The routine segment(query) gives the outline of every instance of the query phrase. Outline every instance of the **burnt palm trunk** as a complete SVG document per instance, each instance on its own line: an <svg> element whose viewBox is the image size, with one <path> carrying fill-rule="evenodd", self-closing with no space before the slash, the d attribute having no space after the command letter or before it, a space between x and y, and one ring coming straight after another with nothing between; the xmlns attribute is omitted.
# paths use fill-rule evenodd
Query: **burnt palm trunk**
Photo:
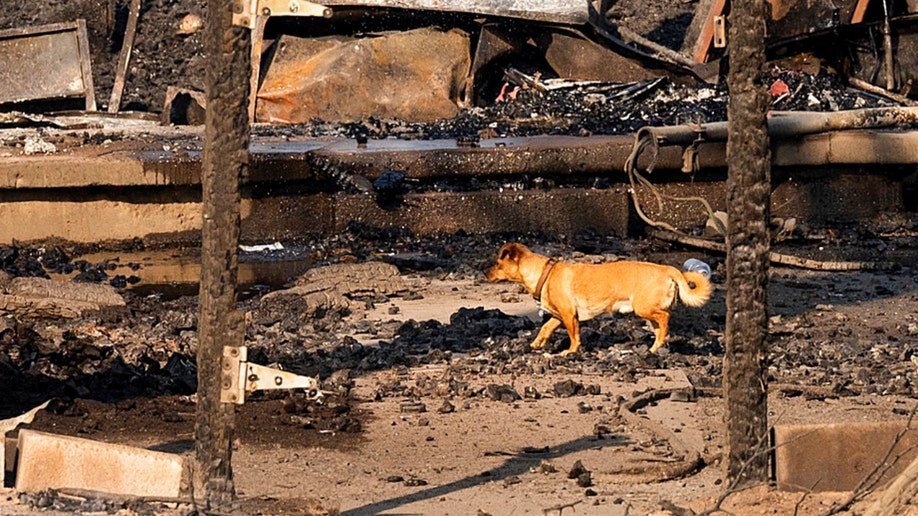
<svg viewBox="0 0 918 516"><path fill-rule="evenodd" d="M195 431L196 455L193 479L194 497L197 503L211 509L231 508L235 496L231 463L234 422L234 405L221 403L220 393L222 352L224 345L240 345L243 334L242 320L235 308L240 224L239 179L247 171L249 137L248 106L250 63L250 30L231 25L232 0L223 0L208 4L205 31L205 49L210 62L206 75L207 107L205 121L205 140L202 171L203 203L202 242L202 262L199 327L197 413Z"/></svg>
<svg viewBox="0 0 918 516"><path fill-rule="evenodd" d="M724 363L724 389L726 404L727 452L725 464L728 484L737 486L767 481L768 473L766 358L767 312L768 218L770 194L770 157L766 118L768 99L762 80L765 57L765 3L758 0L734 0L731 4L729 39L729 88L727 157L728 165L727 305L726 352Z"/></svg>

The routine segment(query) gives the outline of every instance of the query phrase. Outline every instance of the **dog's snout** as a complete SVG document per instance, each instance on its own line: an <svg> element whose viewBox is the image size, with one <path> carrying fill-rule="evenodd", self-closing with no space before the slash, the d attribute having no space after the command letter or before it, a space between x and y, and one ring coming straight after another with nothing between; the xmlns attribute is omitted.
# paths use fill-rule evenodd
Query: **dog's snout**
<svg viewBox="0 0 918 516"><path fill-rule="evenodd" d="M491 282L496 282L501 280L505 278L499 273L501 272L498 266L493 266L486 271L486 278Z"/></svg>

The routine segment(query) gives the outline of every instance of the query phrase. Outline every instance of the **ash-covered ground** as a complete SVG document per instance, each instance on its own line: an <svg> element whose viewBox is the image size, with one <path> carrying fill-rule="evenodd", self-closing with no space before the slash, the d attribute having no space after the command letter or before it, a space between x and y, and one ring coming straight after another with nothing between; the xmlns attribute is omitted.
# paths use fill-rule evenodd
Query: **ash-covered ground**
<svg viewBox="0 0 918 516"><path fill-rule="evenodd" d="M720 385L725 310L723 256L703 256L713 267L717 294L702 310L676 309L669 345L661 354L646 353L652 335L639 318L624 316L601 318L584 324L584 353L547 362L527 347L538 327L533 320L475 307L463 308L450 315L449 322L384 320L370 321L354 316L395 299L422 300L430 280L447 279L485 285L483 274L501 243L518 238L554 257L595 262L623 259L647 260L676 265L698 253L649 240L633 240L585 234L572 238L520 235L418 237L363 230L286 249L285 254L316 257L316 264L387 261L398 266L402 274L417 279L402 291L349 293L350 306L316 307L288 301L264 303L261 298L271 287L251 288L239 307L248 313L247 339L255 362L280 364L286 369L326 379L341 371L364 372L434 363L447 364L458 373L543 374L546 368L604 374L626 381L639 371L658 368L686 370L696 386L713 387ZM0 360L5 385L15 386L3 400L0 416L12 416L45 397L97 399L108 403L137 396L194 393L196 384L195 361L197 318L197 297L164 298L160 295L135 295L123 275L113 273L113 261L93 264L68 257L78 250L64 247L35 249L5 248L0 256L7 277L71 273L75 281L102 282L117 286L127 301L127 308L79 320L41 320L10 316L0 319ZM918 299L914 228L899 227L889 237L852 233L845 239L818 241L823 258L841 260L856 254L860 259L880 258L896 252L905 266L889 271L839 273L773 268L770 289L770 339L772 382L830 389L821 395L872 393L918 394L914 369L918 320L909 305ZM566 348L566 336L559 332L552 345L557 351ZM132 268L138 279L145 275L142 263ZM527 302L522 292L511 301ZM368 339L379 345L361 344Z"/></svg>
<svg viewBox="0 0 918 516"><path fill-rule="evenodd" d="M666 373L683 375L699 393L717 393L722 381L725 319L724 258L652 240L625 239L586 232L569 237L524 234L415 236L356 227L338 237L290 244L284 251L243 253L242 260L312 259L311 271L379 262L395 265L397 274L366 288L321 293L324 298L344 301L317 304L302 295L276 296L294 284L247 288L238 305L246 314L246 340L251 361L320 378L326 398L319 404L298 393L257 394L237 411L242 479L258 473L265 459L298 466L285 474L282 465L261 473L269 484L296 498L291 486L308 483L327 508L350 496L371 515L377 499L399 506L429 483L446 485L500 455L441 457L435 467L422 465L454 446L474 452L462 438L470 417L476 430L471 442L494 447L531 443L535 461L557 445L540 443L594 429L592 450L635 439L630 453L652 452L672 461L682 456L666 438L638 437L648 430L626 424L615 412L629 397L648 392L640 383ZM116 248L109 259L94 263L79 259L87 249L51 243L40 248L7 247L0 250L5 285L15 277L68 274L81 280L116 286L127 306L74 319L6 315L0 318L0 417L13 417L51 398L49 409L38 416L32 428L114 442L190 452L195 409L198 298L135 293L120 271L144 278L144 262L120 263ZM915 222L904 219L863 228L804 233L780 244L781 251L837 260L879 261L895 254L901 266L877 271L822 272L775 266L770 273L768 354L771 403L782 408L771 416L806 422L867 417L907 419L918 390L915 364L918 359L918 242ZM602 317L582 325L583 351L567 357L532 352L528 347L539 326L535 303L515 284L490 284L483 278L501 243L519 239L541 253L564 259L593 262L634 258L679 266L689 257L702 258L712 266L715 294L702 309L674 308L668 346L655 355L647 352L654 335L641 319L630 315ZM187 514L191 511L122 504L94 498L83 500L43 493L22 495L17 506L61 510ZM540 487L535 464L495 477L505 487L482 500L505 505L520 496L547 507L543 494L568 489L563 483ZM684 406L707 413L663 424L672 431L703 435L705 459L716 464L720 423L716 401L698 401ZM712 491L718 468L709 466L683 481L664 482L652 498L631 502L639 512L663 500L685 500L687 484L696 497ZM302 511L302 503L273 495L243 480L252 514L335 514L328 510ZM568 495L593 500L591 511L620 510L630 495L615 496L614 475ZM529 425L544 419L546 427L527 438L486 425ZM349 487L354 460L366 465L359 475L376 487ZM554 354L568 346L566 333L558 331L549 345ZM120 250L134 254L156 251L134 241ZM388 456L395 438L411 457ZM321 481L307 458L323 456ZM428 452L411 451L426 433ZM564 430L572 417L586 430ZM567 454L554 458L567 471Z"/></svg>
<svg viewBox="0 0 918 516"><path fill-rule="evenodd" d="M298 393L261 394L238 411L239 446L257 446L240 468L241 485L249 476L247 499L252 514L330 514L274 505L279 495L256 487L272 474L282 478L264 482L277 490L315 490L330 500L336 490L399 500L412 496L427 483L450 485L449 471L472 471L463 480L493 475L502 485L493 499L536 498L551 488L537 484L537 476L568 489L549 467L537 463L496 475L482 464L505 448L485 449L470 466L453 463L432 447L460 435L458 447L470 448L497 435L538 459L549 445L498 430L498 425L539 427L542 434L579 435L565 426L570 419L587 418L585 448L625 441L633 452L652 450L669 461L675 454L664 444L623 423L614 413L623 401L597 385L613 383L626 395L641 381L665 371L683 373L699 392L714 393L721 384L726 311L724 257L656 241L596 235L444 235L427 237L356 227L334 238L287 244L287 252L244 254L243 260L310 259L315 266L383 261L397 266L405 288L341 293L346 303L318 307L292 298L264 299L282 285L257 285L240 295L239 308L247 313L246 340L252 361L320 378L328 397L319 405ZM118 253L155 251L139 240L110 250L110 260L87 262L82 255L98 249L64 243L0 248L0 294L14 277L60 275L113 287L126 300L126 307L70 319L8 314L0 318L0 417L13 417L51 398L53 402L33 428L139 446L167 445L187 453L194 425L198 302L196 295L177 297L131 289L145 274L144 263L119 264ZM900 267L873 271L821 272L776 266L771 269L769 292L769 379L773 399L809 421L830 420L824 414L906 419L918 390L915 365L918 360L918 226L912 213L864 227L803 232L779 244L782 251L822 260L897 261ZM675 308L668 347L656 355L647 352L653 333L635 316L604 317L583 324L583 352L570 357L546 356L528 349L540 323L532 301L515 285L489 285L482 276L502 243L517 239L550 256L579 261L638 259L680 266L687 257L700 257L712 265L715 295L703 309ZM456 118L425 125L375 119L356 123L318 122L294 126L255 126L255 135L474 139L547 133L579 135L629 133L642 126L725 120L727 96L723 87L686 85L662 80L622 85L580 85L544 92L524 88L512 100L463 110ZM175 31L184 14L202 14L202 2L145 2L125 97L126 109L158 111L168 85L203 89L204 65L200 33L180 35ZM78 14L88 18L98 98L107 99L128 1L87 0L79 2L14 3L0 13L0 28L68 20ZM889 101L847 87L836 75L773 69L765 77L768 87L780 81L788 87L774 87L773 109L827 111L891 105ZM163 509L43 494L22 496L21 505L39 510L158 513ZM625 506L615 488L577 485L563 495L594 502L576 508L608 515ZM699 424L704 431L705 458L716 457L720 413L700 401L685 425ZM669 486L664 500L687 500L684 488L703 477L710 494L717 461L712 458L704 473ZM407 442L411 459L433 457L439 463L425 471L388 451ZM317 448L352 453L316 463ZM553 352L567 348L566 336L559 331L550 343ZM638 31L665 44L668 40L649 25ZM638 19L645 10L622 10L621 17ZM455 422L463 417L472 419L472 430ZM487 410L492 428L479 428ZM672 2L673 10L685 11L687 3ZM573 406L546 404L574 399Z"/></svg>

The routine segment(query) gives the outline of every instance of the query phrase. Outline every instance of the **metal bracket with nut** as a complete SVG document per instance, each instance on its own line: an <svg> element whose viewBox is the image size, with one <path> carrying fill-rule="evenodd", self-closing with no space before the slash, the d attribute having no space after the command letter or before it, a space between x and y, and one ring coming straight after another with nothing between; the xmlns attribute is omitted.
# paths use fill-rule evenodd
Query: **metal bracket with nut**
<svg viewBox="0 0 918 516"><path fill-rule="evenodd" d="M234 0L233 5L232 25L254 29L256 25L256 18L260 16L302 16L330 18L332 14L331 9L323 5L303 0Z"/></svg>
<svg viewBox="0 0 918 516"><path fill-rule="evenodd" d="M714 29L713 44L714 48L726 48L727 44L727 18L723 15L715 16L713 20L714 24Z"/></svg>
<svg viewBox="0 0 918 516"><path fill-rule="evenodd" d="M247 362L247 346L225 346L223 350L221 392L221 401L225 403L244 404L246 397L246 393L262 390L295 389L304 389L310 398L319 398L324 394L319 389L319 383L317 379L310 377L297 375L292 373Z"/></svg>

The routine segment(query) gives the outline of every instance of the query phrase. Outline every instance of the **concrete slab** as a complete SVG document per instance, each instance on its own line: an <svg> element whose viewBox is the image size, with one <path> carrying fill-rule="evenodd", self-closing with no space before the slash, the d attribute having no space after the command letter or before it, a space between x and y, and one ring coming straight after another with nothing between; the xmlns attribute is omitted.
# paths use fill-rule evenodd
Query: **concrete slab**
<svg viewBox="0 0 918 516"><path fill-rule="evenodd" d="M16 439L11 439L6 437L7 433L11 432L21 425L27 424L31 423L37 413L47 407L49 400L42 404L19 416L0 421L0 458L3 462L1 472L12 471L16 453Z"/></svg>
<svg viewBox="0 0 918 516"><path fill-rule="evenodd" d="M471 233L495 231L541 231L551 234L572 234L591 227L601 233L611 233L623 236L627 234L629 219L629 202L627 192L622 188L603 190L570 189L528 190L511 193L491 191L447 193L407 194L397 206L380 206L373 197L364 195L338 196L336 206L336 232L344 231L351 222L363 223L373 227L410 229L415 234L451 233L461 229Z"/></svg>
<svg viewBox="0 0 918 516"><path fill-rule="evenodd" d="M776 479L779 489L794 491L808 490L817 491L851 491L882 462L892 447L887 463L902 455L882 476L880 486L887 483L908 466L918 455L918 429L910 429L903 434L899 442L895 444L896 436L906 429L906 421L851 423L800 425L782 425L774 427L774 443L775 451L774 466Z"/></svg>
<svg viewBox="0 0 918 516"><path fill-rule="evenodd" d="M354 221L378 227L404 227L418 234L448 231L539 231L572 233L586 228L622 235L644 227L631 205L623 166L634 145L630 134L592 137L544 136L480 140L476 146L464 146L453 140L371 140L361 147L352 139L274 141L263 137L252 141L251 166L242 188L242 238L244 242L280 241L337 233ZM61 238L78 243L140 238L162 243L199 239L201 208L199 135L187 131L188 144L118 140L108 145L82 145L52 156L0 156L0 244ZM772 215L814 225L851 221L902 211L905 201L903 177L914 168L886 166L868 169L862 166L816 167L796 154L784 156L773 174ZM680 147L661 147L652 180L661 195L684 198L663 198L661 207L656 196L644 187L637 192L647 216L686 231L705 223L708 214L698 202L683 199L690 196L704 196L717 211L725 209L725 155L723 142L702 145L698 151L702 171L693 176L672 172L683 164ZM390 170L405 171L408 180L448 187L446 192L413 193L378 205L374 196L331 191L331 171L346 171L371 180ZM492 188L496 181L513 183L521 177L569 178L569 187L515 191L463 191L473 178ZM906 137L869 133L870 137L902 148L918 139L917 130ZM609 188L589 188L594 178L608 180ZM775 142L775 156L794 142ZM818 146L828 136L806 140ZM855 161L848 156L823 163ZM645 155L638 166L650 165Z"/></svg>
<svg viewBox="0 0 918 516"><path fill-rule="evenodd" d="M48 489L77 489L124 495L171 499L181 496L183 460L179 455L99 442L90 440L23 429L19 433L19 458L15 487L19 492L36 492Z"/></svg>

